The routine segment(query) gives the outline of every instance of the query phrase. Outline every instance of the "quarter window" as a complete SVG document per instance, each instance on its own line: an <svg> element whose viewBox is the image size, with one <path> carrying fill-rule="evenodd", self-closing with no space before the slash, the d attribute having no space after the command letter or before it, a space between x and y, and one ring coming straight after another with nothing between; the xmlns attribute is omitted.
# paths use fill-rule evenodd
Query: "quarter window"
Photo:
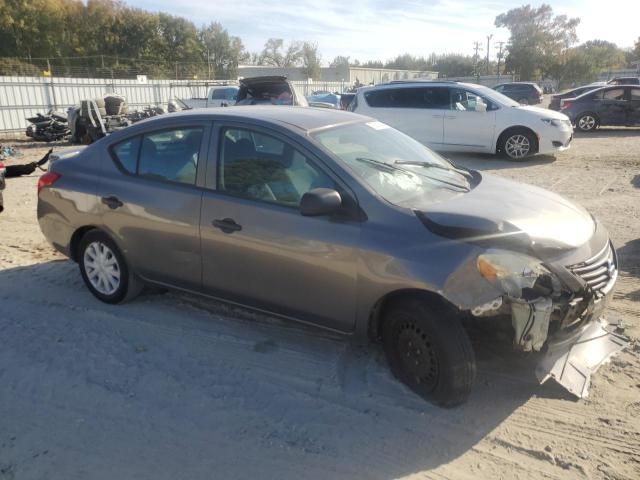
<svg viewBox="0 0 640 480"><path fill-rule="evenodd" d="M127 172L131 174L135 174L137 169L137 160L140 148L141 137L137 136L119 143L113 147L113 153L120 166Z"/></svg>
<svg viewBox="0 0 640 480"><path fill-rule="evenodd" d="M317 167L304 155L288 144L274 137L250 130L230 128L223 130L218 179L218 190L240 197L288 206L297 207L304 193L315 188L337 188L335 182Z"/></svg>

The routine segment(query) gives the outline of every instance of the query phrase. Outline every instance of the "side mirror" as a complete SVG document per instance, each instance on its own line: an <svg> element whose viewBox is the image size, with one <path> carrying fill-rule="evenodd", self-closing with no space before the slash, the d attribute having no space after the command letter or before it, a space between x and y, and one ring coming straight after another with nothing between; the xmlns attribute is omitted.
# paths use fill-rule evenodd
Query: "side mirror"
<svg viewBox="0 0 640 480"><path fill-rule="evenodd" d="M336 190L325 188L316 188L304 193L300 202L300 211L303 216L318 216L329 215L336 212L342 204L342 200L340 195Z"/></svg>

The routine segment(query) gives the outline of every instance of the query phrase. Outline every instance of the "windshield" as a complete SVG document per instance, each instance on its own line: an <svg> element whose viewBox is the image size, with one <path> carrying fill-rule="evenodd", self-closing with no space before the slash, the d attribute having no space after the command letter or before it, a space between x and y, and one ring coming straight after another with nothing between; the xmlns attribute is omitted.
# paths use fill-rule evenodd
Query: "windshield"
<svg viewBox="0 0 640 480"><path fill-rule="evenodd" d="M511 107L520 106L520 104L512 99L501 93L487 87L483 86L474 86L474 90L478 92L477 93L497 102L498 103L504 106L509 106Z"/></svg>
<svg viewBox="0 0 640 480"><path fill-rule="evenodd" d="M464 193L470 189L469 173L459 169L431 150L410 137L378 121L370 121L336 127L312 133L312 137L324 148L344 162L353 172L378 194L395 205L411 208L417 208L441 199L444 192Z"/></svg>

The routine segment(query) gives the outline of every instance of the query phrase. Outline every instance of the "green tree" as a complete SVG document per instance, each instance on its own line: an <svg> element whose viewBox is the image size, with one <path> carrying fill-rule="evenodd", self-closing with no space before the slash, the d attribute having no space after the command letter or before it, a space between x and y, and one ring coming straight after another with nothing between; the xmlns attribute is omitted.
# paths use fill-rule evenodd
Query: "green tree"
<svg viewBox="0 0 640 480"><path fill-rule="evenodd" d="M212 65L215 78L227 78L231 79L237 77L238 65L247 55L245 51L244 46L240 38L229 35L228 31L222 27L220 23L214 22L200 31L200 37Z"/></svg>
<svg viewBox="0 0 640 480"><path fill-rule="evenodd" d="M581 20L577 18L569 18L565 15L554 16L551 6L543 3L540 7L534 8L528 5L513 9L496 17L494 26L508 28L510 32L506 62L507 69L519 74L521 80L530 80L537 76L546 77L558 63L563 63L564 57L570 46L577 42L576 28Z"/></svg>
<svg viewBox="0 0 640 480"><path fill-rule="evenodd" d="M316 80L320 79L321 67L321 56L318 50L318 45L314 43L304 42L302 45L302 57L303 71L307 77Z"/></svg>

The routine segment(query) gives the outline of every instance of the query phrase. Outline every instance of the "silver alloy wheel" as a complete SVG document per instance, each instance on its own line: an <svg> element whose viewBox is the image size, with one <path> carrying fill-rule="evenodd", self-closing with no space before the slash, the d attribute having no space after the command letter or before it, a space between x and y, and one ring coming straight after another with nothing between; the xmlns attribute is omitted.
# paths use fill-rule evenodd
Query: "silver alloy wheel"
<svg viewBox="0 0 640 480"><path fill-rule="evenodd" d="M106 244L96 241L89 244L84 252L84 260L83 264L86 275L92 286L100 293L104 295L113 295L118 289L120 285L120 276L121 270L117 258L111 249Z"/></svg>
<svg viewBox="0 0 640 480"><path fill-rule="evenodd" d="M584 115L582 116L581 116L578 122L578 128L581 130L586 131L590 131L594 129L596 124L596 119L591 115Z"/></svg>
<svg viewBox="0 0 640 480"><path fill-rule="evenodd" d="M529 153L531 149L531 143L527 136L520 134L510 136L505 143L505 150L508 156L512 158L522 158L526 157Z"/></svg>

